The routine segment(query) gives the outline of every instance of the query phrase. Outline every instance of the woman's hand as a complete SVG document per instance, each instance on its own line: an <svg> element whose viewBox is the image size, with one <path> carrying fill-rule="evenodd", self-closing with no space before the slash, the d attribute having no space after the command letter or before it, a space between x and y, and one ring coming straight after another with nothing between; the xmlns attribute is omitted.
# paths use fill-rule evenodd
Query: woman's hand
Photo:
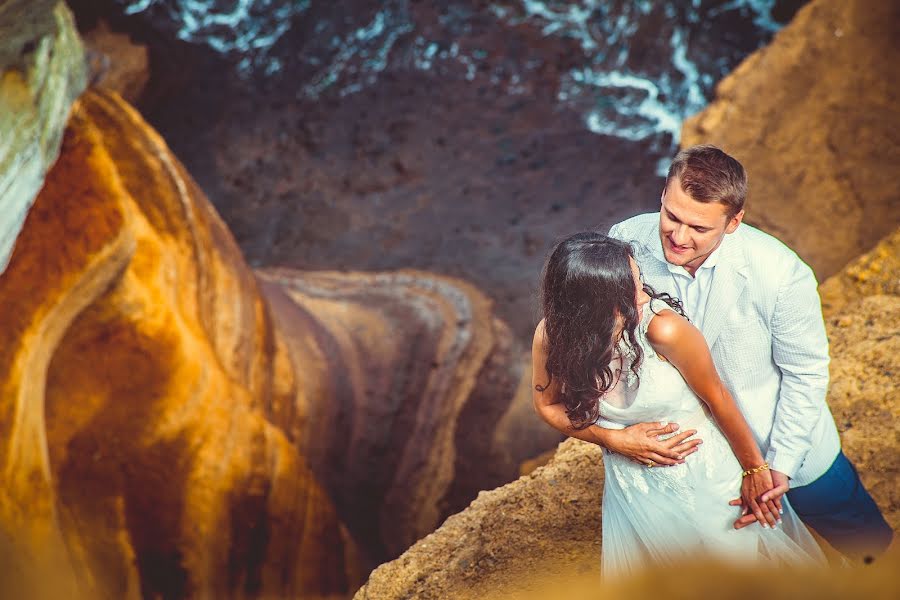
<svg viewBox="0 0 900 600"><path fill-rule="evenodd" d="M769 503L774 503L778 511L779 516L782 512L781 498L790 488L789 477L782 473L774 470L770 470L772 480L774 488L764 493L762 497ZM757 517L746 508L742 512L742 517L735 521L734 525L735 529L740 529L757 522ZM743 498L731 501L729 505L736 506L743 506Z"/></svg>
<svg viewBox="0 0 900 600"><path fill-rule="evenodd" d="M676 432L679 426L673 423L667 424L653 422L636 424L619 430L591 427L597 430L597 444L646 466L664 465L669 466L683 463L685 457L697 451L702 439L687 439L696 434L696 430L688 430L663 441L659 440L659 436Z"/></svg>
<svg viewBox="0 0 900 600"><path fill-rule="evenodd" d="M734 506L742 506L742 517L735 522L735 528L739 529L753 522L748 517L752 514L756 521L765 528L770 527L774 528L781 520L780 514L782 509L780 495L764 502L761 497L776 487L770 470L766 469L743 477L741 488L741 498L729 502Z"/></svg>

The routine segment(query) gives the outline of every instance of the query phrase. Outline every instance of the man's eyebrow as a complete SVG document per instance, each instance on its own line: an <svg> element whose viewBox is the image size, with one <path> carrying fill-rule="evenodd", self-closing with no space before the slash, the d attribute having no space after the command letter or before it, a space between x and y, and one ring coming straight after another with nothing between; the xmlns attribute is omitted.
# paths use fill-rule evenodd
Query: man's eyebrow
<svg viewBox="0 0 900 600"><path fill-rule="evenodd" d="M680 218L673 214L669 209L664 207L665 212L670 219L680 223L684 223ZM707 225L693 224L689 224L685 223L687 225L692 228L697 229L704 229L708 230L713 228Z"/></svg>

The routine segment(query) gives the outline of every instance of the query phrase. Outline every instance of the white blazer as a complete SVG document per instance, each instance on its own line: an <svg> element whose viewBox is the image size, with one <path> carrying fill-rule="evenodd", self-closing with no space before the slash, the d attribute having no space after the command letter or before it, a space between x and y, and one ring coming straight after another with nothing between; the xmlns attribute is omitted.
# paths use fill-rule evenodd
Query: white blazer
<svg viewBox="0 0 900 600"><path fill-rule="evenodd" d="M811 483L828 469L840 451L840 440L831 412L825 401L829 376L828 345L815 276L810 268L791 250L776 238L742 223L734 233L725 235L721 245L706 306L702 330L721 378L738 403L771 467L790 476L794 487ZM659 213L639 215L613 226L608 235L632 244L644 281L658 291L678 297L673 275L668 270L659 235Z"/></svg>

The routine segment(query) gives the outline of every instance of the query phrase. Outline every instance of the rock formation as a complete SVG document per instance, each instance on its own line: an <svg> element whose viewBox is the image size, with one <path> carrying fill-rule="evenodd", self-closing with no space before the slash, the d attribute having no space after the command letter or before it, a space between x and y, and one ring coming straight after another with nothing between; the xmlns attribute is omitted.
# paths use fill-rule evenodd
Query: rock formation
<svg viewBox="0 0 900 600"><path fill-rule="evenodd" d="M876 499L895 530L900 530L900 396L900 267L900 227L871 250L820 286L832 358L830 369L831 381L828 401L837 422L846 453L851 457L868 489Z"/></svg>
<svg viewBox="0 0 900 600"><path fill-rule="evenodd" d="M602 457L598 447L576 440L564 441L549 464L501 488L480 494L467 509L451 517L434 533L415 544L398 559L377 568L354 598L361 600L400 598L465 598L518 593L541 580L564 581L599 569L601 525L600 505L603 487ZM842 434L844 450L860 470L863 480L894 529L900 528L900 462L896 450L900 418L900 402L895 375L900 372L900 294L897 284L897 258L900 247L900 228L876 248L820 287L826 306L826 326L832 344L831 387L827 398ZM827 308L834 297L851 298L834 313Z"/></svg>
<svg viewBox="0 0 900 600"><path fill-rule="evenodd" d="M6 474L0 499L0 532L58 550L92 593L126 597L135 595L341 595L355 590L369 561L393 557L462 508L479 492L517 477L519 462L555 442L556 434L532 418L523 353L485 295L459 280L412 271L377 274L269 270L256 275L247 267L225 226L160 138L116 94L98 90L87 93L76 104L60 156L26 222L8 271L0 279L0 367L5 384L0 459Z"/></svg>
<svg viewBox="0 0 900 600"><path fill-rule="evenodd" d="M62 133L72 103L85 86L85 74L82 47L70 13L63 2L56 0L0 0L0 274L5 267L28 210L42 184L46 172L56 158Z"/></svg>
<svg viewBox="0 0 900 600"><path fill-rule="evenodd" d="M493 316L491 301L471 286L457 280L415 271L375 274L295 271L273 268L259 273L278 328L285 337L294 374L297 401L277 421L293 423L291 433L337 504L350 529L378 559L394 557L424 535L434 530L448 515L464 508L479 491L516 478L520 461L555 443L556 435L533 418L528 387L520 385L526 361L505 324Z"/></svg>
<svg viewBox="0 0 900 600"><path fill-rule="evenodd" d="M128 35L112 31L106 21L98 20L97 24L84 35L84 43L91 70L92 85L115 91L133 106L138 102L149 80L149 53L146 46L132 41Z"/></svg>
<svg viewBox="0 0 900 600"><path fill-rule="evenodd" d="M900 1L816 0L807 4L767 47L753 54L717 86L717 99L704 111L684 123L682 145L712 142L734 154L748 169L750 180L747 221L779 237L807 259L821 280L839 271L847 262L869 250L900 221L900 184L895 171L900 161L900 144L895 135L900 119L900 79L896 75L896 58L900 52Z"/></svg>
<svg viewBox="0 0 900 600"><path fill-rule="evenodd" d="M278 406L293 401L279 384L278 338L254 277L216 213L161 140L132 109L112 94L89 92L74 107L59 157L26 221L7 270L0 279L0 474L0 527L31 560L65 556L85 597L342 597L355 589L361 575L356 549L297 447L271 418Z"/></svg>

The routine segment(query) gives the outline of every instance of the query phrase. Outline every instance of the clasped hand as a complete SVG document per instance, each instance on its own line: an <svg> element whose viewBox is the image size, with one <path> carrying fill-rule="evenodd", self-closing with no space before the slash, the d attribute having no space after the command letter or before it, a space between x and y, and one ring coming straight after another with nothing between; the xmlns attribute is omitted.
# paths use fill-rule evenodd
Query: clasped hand
<svg viewBox="0 0 900 600"><path fill-rule="evenodd" d="M789 489L789 478L784 474L777 471L767 469L747 476L742 479L741 492L741 497L733 500L729 504L733 506L741 506L741 517L736 520L734 524L735 529L740 529L758 521L764 528L774 527L781 522L782 507L781 498Z"/></svg>

